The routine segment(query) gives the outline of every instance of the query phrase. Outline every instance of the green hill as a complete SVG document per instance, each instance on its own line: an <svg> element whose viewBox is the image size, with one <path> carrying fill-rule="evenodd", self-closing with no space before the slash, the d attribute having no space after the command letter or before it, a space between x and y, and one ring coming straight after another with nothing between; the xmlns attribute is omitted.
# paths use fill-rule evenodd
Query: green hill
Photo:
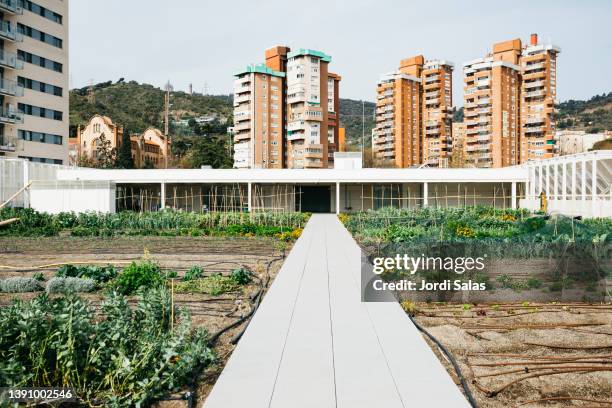
<svg viewBox="0 0 612 408"><path fill-rule="evenodd" d="M70 91L70 115L71 135L75 132L76 126L86 124L94 114L100 114L108 116L116 123L123 125L133 132L141 132L150 126L163 128L164 91L151 85L138 83L134 81L126 82L120 80L115 83L110 81ZM221 121L231 120L232 110L232 100L230 95L212 96L206 96L197 94L191 95L181 91L171 92L171 120L175 121L210 114L216 114Z"/></svg>
<svg viewBox="0 0 612 408"><path fill-rule="evenodd" d="M375 121L374 117L376 104L372 102L358 100L346 99L340 98L340 125L346 129L346 141L348 149L359 150L361 143L362 134L365 133L364 141L366 146L371 146L371 132L375 125Z"/></svg>
<svg viewBox="0 0 612 408"><path fill-rule="evenodd" d="M570 100L560 103L558 107L559 111L559 116L558 129L584 130L590 133L598 133L607 130L612 130L612 92L594 96L586 101L576 100Z"/></svg>

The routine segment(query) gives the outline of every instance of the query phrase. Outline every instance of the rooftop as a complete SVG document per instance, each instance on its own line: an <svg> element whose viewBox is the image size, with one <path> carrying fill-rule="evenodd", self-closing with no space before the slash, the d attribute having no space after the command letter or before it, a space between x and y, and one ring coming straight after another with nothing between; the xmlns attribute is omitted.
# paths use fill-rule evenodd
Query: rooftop
<svg viewBox="0 0 612 408"><path fill-rule="evenodd" d="M239 76L248 73L260 73L280 77L285 77L285 72L276 71L268 67L264 64L260 64L254 65L254 64L248 66L243 70L236 73L235 76Z"/></svg>
<svg viewBox="0 0 612 408"><path fill-rule="evenodd" d="M328 55L320 51L309 49L308 49L301 48L294 51L292 51L287 54L287 58L291 58L303 55L308 55L312 56L317 57L326 62L331 62L331 56Z"/></svg>

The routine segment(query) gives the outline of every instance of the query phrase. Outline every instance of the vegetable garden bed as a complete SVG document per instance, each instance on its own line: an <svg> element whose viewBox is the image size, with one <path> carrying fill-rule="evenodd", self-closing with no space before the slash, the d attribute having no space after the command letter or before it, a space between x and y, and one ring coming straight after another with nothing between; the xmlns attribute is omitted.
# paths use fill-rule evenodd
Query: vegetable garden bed
<svg viewBox="0 0 612 408"><path fill-rule="evenodd" d="M276 238L200 236L146 236L117 236L112 238L60 236L50 237L12 237L0 237L0 282L19 278L37 284L36 292L18 293L0 293L0 324L3 328L0 373L1 384L73 386L86 403L108 406L129 406L140 402L145 406L169 396L180 400L170 402L158 401L155 405L187 406L186 396L194 396L193 403L203 400L233 349L235 343L279 268L284 254L292 244ZM62 349L57 341L71 342L67 332L89 333L74 340L72 354L58 356ZM18 341L18 331L30 326L39 337L27 336L32 341ZM44 360L31 361L32 351L46 341ZM73 315L80 322L78 327L62 318L66 311L75 311ZM103 342L108 349L107 354L96 356L92 354ZM28 368L38 363L41 369L16 372L15 364ZM27 326L16 324L15 316L28 316ZM129 330L130 336L121 335L114 341L106 339ZM71 289L88 290L76 295L69 293ZM90 280L94 282L94 287L82 286ZM51 283L56 290L45 292ZM19 299L20 305L12 305L13 299ZM125 337L132 348L121 341Z"/></svg>

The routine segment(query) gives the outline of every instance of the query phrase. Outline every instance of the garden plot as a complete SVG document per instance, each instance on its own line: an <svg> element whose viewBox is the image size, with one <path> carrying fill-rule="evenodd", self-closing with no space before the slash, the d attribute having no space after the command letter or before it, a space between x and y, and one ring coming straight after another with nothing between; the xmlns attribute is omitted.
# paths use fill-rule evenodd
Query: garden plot
<svg viewBox="0 0 612 408"><path fill-rule="evenodd" d="M445 304L437 303L415 303L407 302L402 305L415 319L423 327L449 350L457 361L480 408L523 407L527 408L546 407L608 407L612 405L612 304L558 303ZM425 337L429 344L458 384L456 372L434 343Z"/></svg>
<svg viewBox="0 0 612 408"><path fill-rule="evenodd" d="M88 292L78 294L90 305L96 319L107 319L108 298L105 291L115 285L126 294L125 303L144 320L159 313L162 326L147 327L148 331L160 330L162 338L150 340L169 348L178 339L167 337L163 332L176 333L183 319L180 309L188 310L190 317L190 333L206 330L204 337L181 337L182 344L198 352L197 357L177 345L169 372L177 379L166 383L151 372L125 374L117 372L116 376L132 383L143 380L158 381L167 388L149 390L139 393L116 388L131 394L137 400L151 401L169 393L163 390L179 390L172 396L181 399L186 391L195 391L198 400L203 400L223 367L252 312L262 299L267 287L275 276L291 243L277 238L198 236L178 236L174 237L152 236L84 237L62 236L29 238L12 236L0 238L0 280L5 281L14 278L36 278L40 285L37 292L19 293L0 293L0 308L8 310L13 299L28 301L40 296L42 291L60 275L67 277L62 284L71 285L66 279L79 279L79 284L92 277L97 279L93 288L77 287ZM166 288L160 293L154 293L142 302L134 289L126 289L140 284ZM143 274L135 273L131 276L158 276L146 282L124 279L121 285L117 283L129 267L136 270L147 269ZM90 401L98 397L110 405L131 404L125 400L111 401L101 390L99 395L89 395ZM186 401L160 402L161 405L186 406ZM190 372L198 373L197 381L190 387ZM64 299L64 295L52 293L48 296L53 300ZM131 328L140 327L138 322L126 318ZM110 310L123 310L119 301ZM50 303L39 307L59 307ZM75 307L72 302L61 307Z"/></svg>

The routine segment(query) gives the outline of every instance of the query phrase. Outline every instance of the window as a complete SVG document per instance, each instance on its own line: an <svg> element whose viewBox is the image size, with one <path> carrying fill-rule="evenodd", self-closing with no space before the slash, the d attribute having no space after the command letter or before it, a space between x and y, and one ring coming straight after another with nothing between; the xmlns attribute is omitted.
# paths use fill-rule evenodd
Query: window
<svg viewBox="0 0 612 408"><path fill-rule="evenodd" d="M62 136L50 134L19 129L18 132L19 137L21 140L37 142L46 143L51 144L62 145L63 140Z"/></svg>
<svg viewBox="0 0 612 408"><path fill-rule="evenodd" d="M18 83L25 88L58 96L62 96L63 92L62 88L42 82L19 76L18 79Z"/></svg>
<svg viewBox="0 0 612 408"><path fill-rule="evenodd" d="M20 50L18 50L18 59L25 62L58 72L62 73L63 69L63 65L61 63L50 60L31 53Z"/></svg>
<svg viewBox="0 0 612 408"><path fill-rule="evenodd" d="M63 48L63 40L53 36L21 23L17 23L17 31L24 35L48 44L54 46L58 48Z"/></svg>
<svg viewBox="0 0 612 408"><path fill-rule="evenodd" d="M63 120L63 112L51 109L20 103L18 105L19 112L20 111L27 115L35 116L50 119L56 120L60 121Z"/></svg>
<svg viewBox="0 0 612 408"><path fill-rule="evenodd" d="M29 0L22 0L22 4L23 8L33 13L41 16L62 25L62 15L59 14L52 11Z"/></svg>

